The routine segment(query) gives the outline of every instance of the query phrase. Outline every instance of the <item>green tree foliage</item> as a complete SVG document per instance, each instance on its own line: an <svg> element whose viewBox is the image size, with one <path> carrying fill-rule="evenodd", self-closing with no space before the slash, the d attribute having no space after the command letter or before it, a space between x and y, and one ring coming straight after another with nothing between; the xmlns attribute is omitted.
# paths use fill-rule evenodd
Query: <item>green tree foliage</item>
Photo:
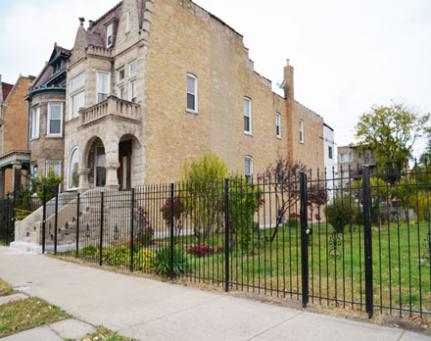
<svg viewBox="0 0 431 341"><path fill-rule="evenodd" d="M223 190L223 181L228 175L228 170L226 165L222 159L214 154L208 154L200 159L190 162L186 162L184 166L184 181L187 193L188 193L185 205L187 213L192 217L195 229L194 233L198 243L201 243L208 238L209 235L216 230L221 218L219 200L222 196Z"/></svg>
<svg viewBox="0 0 431 341"><path fill-rule="evenodd" d="M417 138L421 137L426 130L430 115L420 115L411 111L401 104L393 104L390 106L377 106L373 107L371 112L362 115L356 127L356 137L359 141L359 145L366 149L371 149L377 158L380 173L385 175L386 180L392 184L401 178L401 171L407 164L412 155L413 146Z"/></svg>
<svg viewBox="0 0 431 341"><path fill-rule="evenodd" d="M33 180L33 188L36 192L39 200L42 202L44 197L44 190L45 192L45 198L47 202L54 197L57 193L58 187L61 183L62 179L56 176L52 167L48 172L48 177L39 177Z"/></svg>

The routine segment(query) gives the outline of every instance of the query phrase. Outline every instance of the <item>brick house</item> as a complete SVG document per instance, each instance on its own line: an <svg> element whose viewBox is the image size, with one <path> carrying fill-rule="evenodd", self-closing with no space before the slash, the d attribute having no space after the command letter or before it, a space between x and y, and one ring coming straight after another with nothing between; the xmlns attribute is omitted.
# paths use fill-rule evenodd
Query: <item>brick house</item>
<svg viewBox="0 0 431 341"><path fill-rule="evenodd" d="M63 135L64 127L66 80L66 69L67 61L70 55L70 51L55 44L49 60L46 64L29 89L27 98L29 105L29 137L31 153L31 171L32 177L41 176L46 176L51 168L54 170L54 174L61 177L63 173L64 141Z"/></svg>
<svg viewBox="0 0 431 341"><path fill-rule="evenodd" d="M20 76L14 85L1 82L0 95L0 197L8 193L25 185L28 180L30 156L30 152L28 146L27 130L28 118L28 108L25 99L29 85L33 81L34 77L30 76Z"/></svg>
<svg viewBox="0 0 431 341"><path fill-rule="evenodd" d="M323 118L294 99L294 69L288 62L284 70L283 97L273 92L271 81L256 72L241 35L222 21L189 0L124 0L94 21L90 21L87 29L82 17L68 63L64 132L64 188L70 190L104 187L126 189L141 184L173 181L181 179L184 161L197 158L210 152L218 154L226 163L231 171L249 175L262 172L279 157L300 161L315 170L324 168Z"/></svg>

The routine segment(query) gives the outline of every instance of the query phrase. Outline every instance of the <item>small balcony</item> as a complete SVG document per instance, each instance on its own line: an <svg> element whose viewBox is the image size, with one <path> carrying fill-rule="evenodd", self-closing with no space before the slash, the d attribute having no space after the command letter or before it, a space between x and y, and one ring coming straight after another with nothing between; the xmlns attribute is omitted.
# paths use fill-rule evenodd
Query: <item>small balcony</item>
<svg viewBox="0 0 431 341"><path fill-rule="evenodd" d="M123 119L131 121L140 122L142 121L141 109L140 105L135 103L120 99L114 96L108 96L105 100L91 107L84 109L80 111L81 123L82 127L110 117L112 118Z"/></svg>

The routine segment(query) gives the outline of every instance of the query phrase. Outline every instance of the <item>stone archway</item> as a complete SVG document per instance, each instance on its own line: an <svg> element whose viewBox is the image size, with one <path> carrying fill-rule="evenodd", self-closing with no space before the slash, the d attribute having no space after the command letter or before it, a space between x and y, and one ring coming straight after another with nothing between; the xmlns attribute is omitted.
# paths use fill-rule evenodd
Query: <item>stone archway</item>
<svg viewBox="0 0 431 341"><path fill-rule="evenodd" d="M118 176L119 190L129 190L133 187L137 185L138 181L137 182L138 174L137 174L141 160L141 156L140 151L141 145L139 141L135 135L131 134L125 134L119 139L118 148L119 152L119 156L118 161L119 161Z"/></svg>

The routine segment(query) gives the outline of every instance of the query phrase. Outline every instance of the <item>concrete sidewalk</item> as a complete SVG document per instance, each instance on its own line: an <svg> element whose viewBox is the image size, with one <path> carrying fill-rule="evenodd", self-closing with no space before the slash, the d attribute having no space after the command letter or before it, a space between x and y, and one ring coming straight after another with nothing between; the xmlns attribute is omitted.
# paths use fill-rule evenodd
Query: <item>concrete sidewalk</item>
<svg viewBox="0 0 431 341"><path fill-rule="evenodd" d="M391 328L310 313L215 293L204 292L197 289L114 273L78 265L42 256L18 253L6 248L0 248L0 277L29 294L40 297L59 306L73 316L94 326L101 325L116 331L123 335L144 340L235 340L284 340L295 341L320 340L384 341L431 340L428 336Z"/></svg>

